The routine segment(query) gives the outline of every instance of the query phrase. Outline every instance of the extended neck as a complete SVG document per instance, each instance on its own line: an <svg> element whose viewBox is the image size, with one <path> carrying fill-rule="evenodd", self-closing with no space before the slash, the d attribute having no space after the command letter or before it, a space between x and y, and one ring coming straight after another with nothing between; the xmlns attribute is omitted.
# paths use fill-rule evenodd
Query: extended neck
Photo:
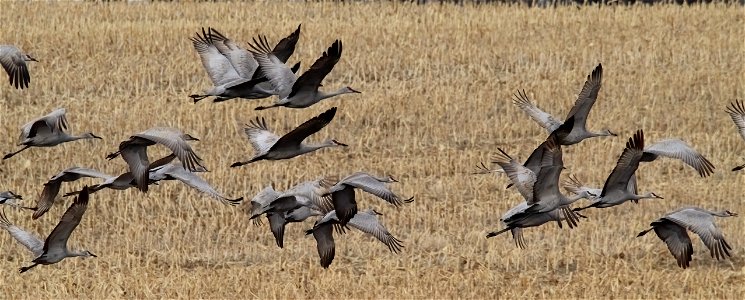
<svg viewBox="0 0 745 300"><path fill-rule="evenodd" d="M559 205L562 206L572 204L572 203L589 196L586 192L584 192L577 195L574 195L570 197L564 197L565 201L564 201Z"/></svg>
<svg viewBox="0 0 745 300"><path fill-rule="evenodd" d="M303 144L301 147L299 153L303 154L315 151L326 147L330 147L337 146L336 144L331 141L324 141L326 142L315 144Z"/></svg>
<svg viewBox="0 0 745 300"><path fill-rule="evenodd" d="M84 257L91 256L87 253L89 252L84 250L80 250L78 251L73 251L68 254L68 257Z"/></svg>
<svg viewBox="0 0 745 300"><path fill-rule="evenodd" d="M633 195L630 200L634 200L649 199L658 198L653 193L649 192L648 193L641 195Z"/></svg>
<svg viewBox="0 0 745 300"><path fill-rule="evenodd" d="M348 88L344 87L332 92L328 93L320 90L317 93L317 99L318 101L329 98L339 95L343 94L352 93Z"/></svg>

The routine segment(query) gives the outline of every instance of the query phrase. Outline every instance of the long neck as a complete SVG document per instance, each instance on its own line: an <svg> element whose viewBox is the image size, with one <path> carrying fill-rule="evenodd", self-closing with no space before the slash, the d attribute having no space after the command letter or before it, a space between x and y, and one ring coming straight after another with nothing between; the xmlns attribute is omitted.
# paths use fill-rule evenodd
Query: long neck
<svg viewBox="0 0 745 300"><path fill-rule="evenodd" d="M611 134L604 130L603 131L591 132L589 132L589 136L592 137L597 137L610 136Z"/></svg>
<svg viewBox="0 0 745 300"><path fill-rule="evenodd" d="M657 198L650 192L647 193L642 195L632 195L632 196L630 200L635 200L648 199Z"/></svg>
<svg viewBox="0 0 745 300"><path fill-rule="evenodd" d="M325 142L316 144L302 144L299 150L300 154L302 154L312 152L322 148L334 146L334 145L336 145L329 141Z"/></svg>
<svg viewBox="0 0 745 300"><path fill-rule="evenodd" d="M587 197L586 193L579 193L581 194L574 195L570 197L564 197L565 199L565 201L560 204L563 205L568 205L581 199Z"/></svg>
<svg viewBox="0 0 745 300"><path fill-rule="evenodd" d="M80 257L89 256L87 251L83 250L78 250L80 251L72 251L68 252L68 257Z"/></svg>
<svg viewBox="0 0 745 300"><path fill-rule="evenodd" d="M317 92L317 97L318 101L332 97L343 94L350 93L348 89L343 87L335 91L331 92L328 93L320 90Z"/></svg>
<svg viewBox="0 0 745 300"><path fill-rule="evenodd" d="M93 137L86 133L79 135L70 135L65 133L62 138L66 141L73 141L83 139L89 139L93 138Z"/></svg>

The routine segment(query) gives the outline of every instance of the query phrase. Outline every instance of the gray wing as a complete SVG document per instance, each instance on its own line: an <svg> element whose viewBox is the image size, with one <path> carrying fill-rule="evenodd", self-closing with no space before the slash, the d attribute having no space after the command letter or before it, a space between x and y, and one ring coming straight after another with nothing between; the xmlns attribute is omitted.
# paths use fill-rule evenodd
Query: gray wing
<svg viewBox="0 0 745 300"><path fill-rule="evenodd" d="M134 136L149 140L156 143L163 145L170 149L177 157L181 161L184 168L193 172L205 170L207 169L201 164L202 160L193 150L183 137L184 134L179 129L163 127L155 127L134 135Z"/></svg>
<svg viewBox="0 0 745 300"><path fill-rule="evenodd" d="M723 259L730 255L729 251L731 248L724 238L722 233L714 222L714 218L711 214L693 209L684 209L665 216L664 218L673 222L699 235L702 240L709 250L712 257L718 260Z"/></svg>
<svg viewBox="0 0 745 300"><path fill-rule="evenodd" d="M129 146L123 149L120 148L121 155L127 164L132 175L135 180L137 187L140 191L147 192L149 183L148 168L149 163L147 153L147 148L145 145L137 144L130 144Z"/></svg>
<svg viewBox="0 0 745 300"><path fill-rule="evenodd" d="M402 204L402 200L383 183L371 176L370 174L359 172L343 179L338 184L343 184L357 188L374 195L396 206L400 206Z"/></svg>
<svg viewBox="0 0 745 300"><path fill-rule="evenodd" d="M636 171L643 154L644 141L642 130L638 130L627 142L624 150L618 160L616 165L609 176L607 178L600 196L604 196L609 190L625 190L629 188L629 181Z"/></svg>
<svg viewBox="0 0 745 300"><path fill-rule="evenodd" d="M226 57L219 51L215 45L215 42L210 34L204 31L202 27L202 35L196 34L196 37L191 38L194 47L199 55L203 65L214 85L219 86L241 78L227 57Z"/></svg>
<svg viewBox="0 0 745 300"><path fill-rule="evenodd" d="M255 121L253 120L246 124L245 123L244 132L249 140L256 153L257 156L265 153L281 138L271 131L267 126L264 118L257 117Z"/></svg>
<svg viewBox="0 0 745 300"><path fill-rule="evenodd" d="M29 232L26 231L17 226L13 225L6 217L4 211L0 211L0 227L8 231L11 235L14 238L20 243L26 247L29 251L33 253L34 257L40 256L44 251L44 241Z"/></svg>
<svg viewBox="0 0 745 300"><path fill-rule="evenodd" d="M167 165L163 171L165 173L189 186L218 200L222 203L228 205L236 205L240 203L243 198L231 199L222 195L218 192L204 180L195 173L185 170L183 167L175 165Z"/></svg>
<svg viewBox="0 0 745 300"><path fill-rule="evenodd" d="M269 47L265 37L259 36L259 39L253 38L254 43L249 45L252 49L250 51L254 58L258 63L262 72L274 88L274 93L280 96L280 98L284 98L290 93L297 78L297 77L287 65L276 56Z"/></svg>
<svg viewBox="0 0 745 300"><path fill-rule="evenodd" d="M500 153L494 156L493 161L501 167L510 179L512 183L518 190L527 202L532 203L533 201L533 187L536 181L536 174L528 168L522 165L511 157L505 152L502 149L498 148Z"/></svg>
<svg viewBox="0 0 745 300"><path fill-rule="evenodd" d="M726 111L730 116L732 120L736 126L741 137L745 140L745 104L740 100L736 100L729 105L726 109Z"/></svg>
<svg viewBox="0 0 745 300"><path fill-rule="evenodd" d="M89 197L88 187L85 186L74 202L67 210L62 217L60 221L46 239L44 245L44 252L63 252L63 249L67 249L67 242L72 232L79 224L87 208Z"/></svg>
<svg viewBox="0 0 745 300"><path fill-rule="evenodd" d="M585 128L587 118L592 107L596 101L601 86L602 78L602 65L598 63L598 65L587 78L587 79L573 107L567 116L567 120L571 117L575 117L575 126L581 126L581 128Z"/></svg>
<svg viewBox="0 0 745 300"><path fill-rule="evenodd" d="M0 47L0 64L5 70L9 77L9 81L10 85L18 89L22 89L27 88L30 81L30 77L27 65L23 54L16 46L5 45Z"/></svg>
<svg viewBox="0 0 745 300"><path fill-rule="evenodd" d="M674 222L663 219L652 223L655 232L660 239L665 242L670 252L676 259L678 265L684 269L688 267L692 258L693 250L691 241L685 229Z"/></svg>
<svg viewBox="0 0 745 300"><path fill-rule="evenodd" d="M312 231L314 237L317 243L317 249L320 259L320 263L323 268L327 268L332 262L334 258L335 254L335 244L332 230L333 226L332 223L324 223L314 227Z"/></svg>
<svg viewBox="0 0 745 300"><path fill-rule="evenodd" d="M269 220L271 230L275 238L276 243L278 247L283 248L283 239L285 228L287 222L284 216L284 213L268 213L267 216L268 222Z"/></svg>
<svg viewBox="0 0 745 300"><path fill-rule="evenodd" d="M32 215L32 219L37 219L46 213L53 205L56 199L61 187L61 180L51 180L45 183L40 197L37 202L36 209Z"/></svg>
<svg viewBox="0 0 745 300"><path fill-rule="evenodd" d="M62 108L58 108L46 115L32 120L21 126L21 133L18 139L22 141L28 138L38 135L51 134L56 134L62 132L68 128L68 123L66 117L66 109Z"/></svg>
<svg viewBox="0 0 745 300"><path fill-rule="evenodd" d="M574 194L578 195L584 192L588 192L594 195L599 195L603 191L598 188L593 188L585 186L573 173L567 177L569 178L563 181L563 186L566 191Z"/></svg>
<svg viewBox="0 0 745 300"><path fill-rule="evenodd" d="M245 49L239 46L231 40L213 28L208 29L211 40L220 53L227 58L240 77L246 79L251 79L258 66L258 64L251 54Z"/></svg>
<svg viewBox="0 0 745 300"><path fill-rule="evenodd" d="M399 240L390 233L385 226L382 225L376 216L378 213L373 210L369 210L356 214L353 218L349 220L348 224L352 227L364 232L372 235L387 246L390 251L398 254L403 246L401 240Z"/></svg>
<svg viewBox="0 0 745 300"><path fill-rule="evenodd" d="M545 112L532 103L524 91L518 91L513 100L513 103L526 113L535 121L544 128L550 133L557 129L562 123L551 115Z"/></svg>
<svg viewBox="0 0 745 300"><path fill-rule="evenodd" d="M643 150L646 153L651 153L657 156L661 156L670 158L679 159L685 163L696 169L701 177L707 177L713 173L714 167L712 163L702 155L700 154L689 145L680 139L666 139L653 144Z"/></svg>

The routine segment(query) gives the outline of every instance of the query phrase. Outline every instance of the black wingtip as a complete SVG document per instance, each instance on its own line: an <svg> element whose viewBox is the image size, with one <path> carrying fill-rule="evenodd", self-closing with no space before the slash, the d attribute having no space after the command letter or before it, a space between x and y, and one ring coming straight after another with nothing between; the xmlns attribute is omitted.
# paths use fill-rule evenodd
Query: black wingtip
<svg viewBox="0 0 745 300"><path fill-rule="evenodd" d="M239 167L245 164L246 163L240 162L236 162L230 165L231 168L238 167Z"/></svg>
<svg viewBox="0 0 745 300"><path fill-rule="evenodd" d="M738 171L743 169L744 167L745 169L745 165L739 165L741 166L737 166L732 169L732 171Z"/></svg>

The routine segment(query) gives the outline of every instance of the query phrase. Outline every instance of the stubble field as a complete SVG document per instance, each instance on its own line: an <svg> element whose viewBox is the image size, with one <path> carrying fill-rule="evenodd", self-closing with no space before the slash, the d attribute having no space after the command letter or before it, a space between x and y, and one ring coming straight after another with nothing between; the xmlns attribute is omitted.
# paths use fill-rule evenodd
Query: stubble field
<svg viewBox="0 0 745 300"><path fill-rule="evenodd" d="M127 136L156 125L178 127L202 140L192 145L211 171L202 176L230 197L252 197L269 183L281 190L306 180L358 171L395 175L401 182L392 187L404 196L415 196L416 202L398 209L366 194L358 198L361 208L374 207L383 213L382 221L406 247L396 256L375 240L356 231L337 237L336 259L328 270L320 268L313 238L303 233L313 222L288 225L284 249L278 249L266 224L255 228L240 207L227 207L176 182L163 183L147 193L105 190L92 195L88 211L70 240L70 247L92 250L99 258L67 260L19 275L16 270L32 261L31 255L4 232L0 236L1 297L6 298L489 298L742 298L745 292L745 223L741 217L717 220L733 250L731 260L714 261L697 236L693 236L695 257L689 270L680 269L657 236L634 237L653 220L684 204L744 213L745 175L728 170L744 161L745 145L723 108L732 100L745 98L744 14L741 7L713 6L605 7L534 9L524 7L372 4L349 5L288 3L148 4L0 3L0 43L16 44L41 60L31 64L31 85L22 92L0 83L0 151L15 151L20 124L65 106L73 133L92 131L105 140L72 142L55 148L32 149L0 164L0 187L24 195L26 205L33 205L50 175L75 164L119 175L127 169L122 159L105 160ZM523 199L513 190L504 190L507 178L469 174L501 148L523 161L546 133L510 102L514 92L523 88L540 107L562 118L569 111L588 73L599 63L604 64L603 86L587 125L592 129L610 128L620 137L591 139L564 149L565 171L592 185L601 186L633 131L644 129L647 142L675 136L691 143L718 167L712 177L702 178L679 161L667 160L642 165L638 171L640 191L653 191L666 198L587 212L589 218L574 229L559 229L553 224L525 230L529 248L520 251L507 234L486 240L486 232L501 228L500 215ZM302 60L304 70L337 38L345 43L342 59L324 82L324 90L349 85L364 93L329 99L307 109L252 110L272 100L193 103L187 96L211 85L188 38L202 27L212 26L243 45L259 33L267 34L272 44L302 23L302 33L291 63ZM351 147L328 149L289 160L258 163L235 169L228 166L253 154L238 125L256 117L265 117L270 127L282 133L333 106L339 107L335 120L311 140L333 137ZM38 221L32 221L29 212L6 209L7 216L20 226L46 237L71 201L68 197ZM63 185L63 193L97 181L89 179Z"/></svg>

